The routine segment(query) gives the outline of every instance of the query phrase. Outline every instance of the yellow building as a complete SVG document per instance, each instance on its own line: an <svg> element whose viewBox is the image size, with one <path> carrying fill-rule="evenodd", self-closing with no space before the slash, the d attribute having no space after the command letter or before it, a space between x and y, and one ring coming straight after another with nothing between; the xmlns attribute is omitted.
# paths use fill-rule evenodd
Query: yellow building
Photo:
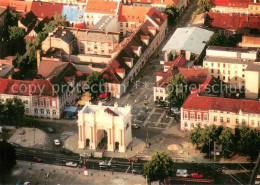
<svg viewBox="0 0 260 185"><path fill-rule="evenodd" d="M226 83L230 84L231 88L238 89L244 89L251 93L247 94L246 92L246 98L254 99L258 99L258 94L259 84L257 75L260 74L255 72L260 70L260 65L257 60L259 53L259 49L237 48L210 46L206 51L206 57L204 58L203 67L208 69L208 77L213 76L218 78Z"/></svg>

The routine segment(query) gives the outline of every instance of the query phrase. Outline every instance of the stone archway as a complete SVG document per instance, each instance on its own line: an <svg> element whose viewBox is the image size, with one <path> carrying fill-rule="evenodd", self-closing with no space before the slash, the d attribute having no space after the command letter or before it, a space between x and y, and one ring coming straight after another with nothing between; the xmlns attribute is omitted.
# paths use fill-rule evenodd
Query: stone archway
<svg viewBox="0 0 260 185"><path fill-rule="evenodd" d="M90 139L86 139L86 148L89 148L90 144Z"/></svg>
<svg viewBox="0 0 260 185"><path fill-rule="evenodd" d="M97 129L96 135L97 141L96 139L97 143L96 141L97 145L97 148L104 151L107 149L108 139L108 134L106 130L104 129L99 129L98 131Z"/></svg>

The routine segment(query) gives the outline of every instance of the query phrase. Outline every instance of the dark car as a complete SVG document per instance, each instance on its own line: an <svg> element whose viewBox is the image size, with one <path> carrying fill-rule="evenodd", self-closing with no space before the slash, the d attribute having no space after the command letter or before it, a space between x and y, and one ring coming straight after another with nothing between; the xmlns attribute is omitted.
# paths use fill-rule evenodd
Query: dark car
<svg viewBox="0 0 260 185"><path fill-rule="evenodd" d="M50 133L54 132L54 129L51 127L47 127L47 131Z"/></svg>
<svg viewBox="0 0 260 185"><path fill-rule="evenodd" d="M33 159L31 159L35 162L42 162L42 159L38 157L33 157Z"/></svg>
<svg viewBox="0 0 260 185"><path fill-rule="evenodd" d="M142 170L138 168L134 168L130 171L134 174L141 174L142 172Z"/></svg>
<svg viewBox="0 0 260 185"><path fill-rule="evenodd" d="M128 161L131 162L138 162L139 158L135 156L133 157L128 158Z"/></svg>
<svg viewBox="0 0 260 185"><path fill-rule="evenodd" d="M68 155L73 154L71 153L73 152L68 149L63 148L60 152L66 155Z"/></svg>
<svg viewBox="0 0 260 185"><path fill-rule="evenodd" d="M19 144L12 142L10 142L11 145L16 148L19 148L21 146Z"/></svg>

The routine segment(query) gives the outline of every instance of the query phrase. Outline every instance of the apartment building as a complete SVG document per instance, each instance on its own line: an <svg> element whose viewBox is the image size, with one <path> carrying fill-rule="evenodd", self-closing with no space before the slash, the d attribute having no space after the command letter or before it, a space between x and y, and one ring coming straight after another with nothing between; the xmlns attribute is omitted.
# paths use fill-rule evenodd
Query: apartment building
<svg viewBox="0 0 260 185"><path fill-rule="evenodd" d="M88 0L85 11L85 18L86 28L90 28L94 26L103 16L112 15L118 15L119 5L120 7L120 2L111 1L101 0Z"/></svg>
<svg viewBox="0 0 260 185"><path fill-rule="evenodd" d="M198 89L194 89L188 97L184 103L181 108L181 130L185 131L189 131L195 128L199 124L203 127L213 125L227 127L232 128L230 129L240 128L243 126L248 126L256 129L260 129L260 101L255 100L239 99L234 99L215 96L210 95L210 96L205 95L205 90L214 77L209 79Z"/></svg>
<svg viewBox="0 0 260 185"><path fill-rule="evenodd" d="M251 93L246 93L246 97L256 99L258 98L258 90L254 89L260 87L258 78L259 71L258 71L260 63L258 61L259 53L259 49L240 48L220 47L214 46L210 46L206 51L206 57L204 58L203 67L208 70L208 77L212 76L216 77L225 82L231 85L231 88L238 89L244 89ZM254 81L250 76L258 77ZM252 89L253 85L256 88ZM256 70L256 72L251 71L254 70Z"/></svg>
<svg viewBox="0 0 260 185"><path fill-rule="evenodd" d="M162 13L157 10L153 9L150 13L148 17L130 36L120 43L114 51L113 57L106 68L102 71L103 77L107 82L107 88L110 92L113 97L120 98L124 92L125 93L127 88L148 60L155 50L159 45L165 36L167 29L167 15Z"/></svg>
<svg viewBox="0 0 260 185"><path fill-rule="evenodd" d="M45 53L52 48L52 49L56 48L64 51L67 55L71 55L75 53L83 54L88 55L111 55L113 51L119 42L119 32L110 32L98 30L79 29L67 27L57 27L42 43L42 49Z"/></svg>

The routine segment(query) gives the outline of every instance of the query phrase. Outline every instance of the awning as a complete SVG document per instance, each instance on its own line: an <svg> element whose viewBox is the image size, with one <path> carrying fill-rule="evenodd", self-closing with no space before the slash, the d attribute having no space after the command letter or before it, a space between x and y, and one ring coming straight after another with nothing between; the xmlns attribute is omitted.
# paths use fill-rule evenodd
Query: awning
<svg viewBox="0 0 260 185"><path fill-rule="evenodd" d="M85 96L81 97L81 100L88 101L92 100L91 99L91 97Z"/></svg>
<svg viewBox="0 0 260 185"><path fill-rule="evenodd" d="M77 107L71 106L67 107L63 110L66 112L73 112L73 113L77 111Z"/></svg>
<svg viewBox="0 0 260 185"><path fill-rule="evenodd" d="M88 101L80 100L77 102L78 104L84 106L87 102Z"/></svg>

